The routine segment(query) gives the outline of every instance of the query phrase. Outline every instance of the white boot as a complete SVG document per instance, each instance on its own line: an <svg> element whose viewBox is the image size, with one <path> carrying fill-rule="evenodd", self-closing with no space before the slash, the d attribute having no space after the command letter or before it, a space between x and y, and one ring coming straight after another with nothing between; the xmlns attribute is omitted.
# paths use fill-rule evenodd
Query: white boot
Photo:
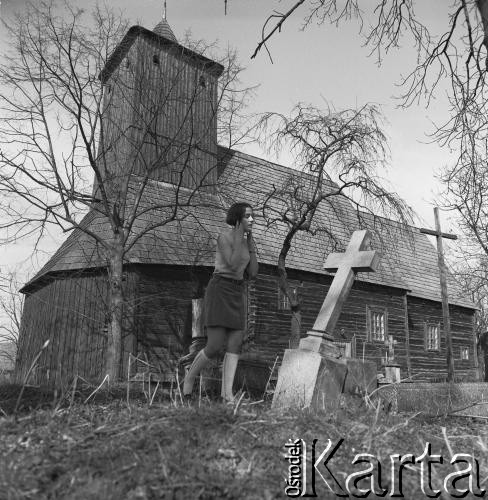
<svg viewBox="0 0 488 500"><path fill-rule="evenodd" d="M230 353L226 352L223 362L222 371L222 378L221 395L224 401L231 402L235 399L232 391L235 374L239 358L239 354Z"/></svg>
<svg viewBox="0 0 488 500"><path fill-rule="evenodd" d="M197 354L185 377L183 387L183 395L188 395L192 393L195 378L199 375L200 371L204 368L210 363L211 359L207 357L203 348Z"/></svg>

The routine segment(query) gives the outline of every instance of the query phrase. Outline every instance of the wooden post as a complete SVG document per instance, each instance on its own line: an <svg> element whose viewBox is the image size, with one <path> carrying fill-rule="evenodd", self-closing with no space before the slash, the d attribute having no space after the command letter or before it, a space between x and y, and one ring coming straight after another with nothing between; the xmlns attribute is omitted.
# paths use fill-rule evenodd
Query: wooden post
<svg viewBox="0 0 488 500"><path fill-rule="evenodd" d="M473 314L472 319L472 331L473 347L474 351L473 368L475 369L476 373L477 381L481 381L482 379L480 371L479 360L478 345L478 341L476 333L476 316L477 315Z"/></svg>
<svg viewBox="0 0 488 500"><path fill-rule="evenodd" d="M452 341L450 327L449 309L447 283L447 274L444 257L443 246L443 238L456 240L457 236L452 234L442 233L440 223L438 206L434 208L435 223L436 227L435 231L427 229L420 229L421 234L422 233L436 236L437 243L438 261L440 280L444 329L446 341L447 380L448 382L452 382L454 379L454 364L452 348Z"/></svg>
<svg viewBox="0 0 488 500"><path fill-rule="evenodd" d="M196 299L192 299L192 341L189 350L190 354L194 354L204 347L205 343L205 335L203 325L203 316L204 298L198 298Z"/></svg>
<svg viewBox="0 0 488 500"><path fill-rule="evenodd" d="M192 299L192 339L199 337L204 337L203 326L202 322L203 320L203 298L199 298L195 299Z"/></svg>
<svg viewBox="0 0 488 500"><path fill-rule="evenodd" d="M412 376L411 364L410 343L410 336L408 318L408 299L406 293L405 293L403 301L404 303L404 320L405 342L406 355L407 373L408 377Z"/></svg>

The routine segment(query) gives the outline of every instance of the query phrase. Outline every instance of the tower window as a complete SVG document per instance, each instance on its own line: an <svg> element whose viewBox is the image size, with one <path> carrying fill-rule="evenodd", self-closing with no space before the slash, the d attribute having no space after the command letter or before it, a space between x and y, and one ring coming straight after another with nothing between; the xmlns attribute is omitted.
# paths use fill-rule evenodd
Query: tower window
<svg viewBox="0 0 488 500"><path fill-rule="evenodd" d="M204 76L202 74L199 78L199 85L204 88L206 88L206 80Z"/></svg>
<svg viewBox="0 0 488 500"><path fill-rule="evenodd" d="M154 54L153 57L153 64L158 65L160 64L160 59L158 55L156 54Z"/></svg>

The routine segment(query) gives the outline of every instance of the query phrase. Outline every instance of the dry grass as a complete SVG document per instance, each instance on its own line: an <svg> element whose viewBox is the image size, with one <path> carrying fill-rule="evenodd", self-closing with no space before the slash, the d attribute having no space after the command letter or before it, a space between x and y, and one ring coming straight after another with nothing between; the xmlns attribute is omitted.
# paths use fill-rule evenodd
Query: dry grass
<svg viewBox="0 0 488 500"><path fill-rule="evenodd" d="M432 443L433 453L441 453L448 462L451 453L473 453L480 462L481 482L488 473L488 434L485 421L465 419L442 419L428 420L410 415L388 416L367 408L359 399L344 400L335 415L315 414L309 411L277 412L270 408L269 402L255 403L243 400L237 410L205 399L194 407L182 406L162 392L149 406L145 392L131 391L131 399L127 405L125 388L98 391L87 403L83 403L93 388L79 388L75 396L26 387L17 420L10 416L19 386L2 386L0 390L0 405L6 415L0 418L0 499L101 499L105 500L174 498L179 499L205 499L224 498L261 499L284 498L284 480L287 473L284 444L291 438L318 439L319 454L329 440L346 439L330 466L340 481L359 467L350 464L356 453L367 452L376 456L388 467L387 457L393 453L421 455L427 441ZM419 471L417 467L404 473L404 494L407 499L426 498L420 490ZM439 484L453 466L435 466L434 484ZM327 488L317 476L317 493L320 498L340 498L327 494ZM388 485L389 467L383 469L384 485Z"/></svg>

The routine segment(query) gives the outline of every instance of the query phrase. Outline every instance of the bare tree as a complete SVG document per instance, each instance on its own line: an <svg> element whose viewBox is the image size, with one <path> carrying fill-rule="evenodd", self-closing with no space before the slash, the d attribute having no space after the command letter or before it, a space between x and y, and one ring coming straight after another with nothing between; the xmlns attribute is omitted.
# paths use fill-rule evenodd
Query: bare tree
<svg viewBox="0 0 488 500"><path fill-rule="evenodd" d="M471 254L465 250L470 247L466 244L454 254L452 271L461 288L478 308L474 317L474 333L476 337L477 356L480 363L480 374L486 373L487 366L485 364L485 360L487 344L488 326L488 260L486 255L477 253L476 255Z"/></svg>
<svg viewBox="0 0 488 500"><path fill-rule="evenodd" d="M300 295L290 288L287 278L286 259L294 239L300 233L308 233L312 236L324 231L332 241L336 241L336 232L329 221L319 217L319 211L325 204L328 213L333 214L351 228L360 226L373 228L382 222L382 216L399 220L399 227L406 227L411 221L412 214L405 202L395 193L386 188L380 177L381 169L385 166L387 154L386 139L381 129L379 111L373 106L365 106L359 110L323 111L311 106L297 105L289 117L276 114L267 114L261 122L268 146L278 150L286 147L293 153L298 171L273 189L265 198L263 204L263 214L268 227L282 223L287 227L278 259L278 275L280 288L288 298L292 310L291 347L297 346L300 337L301 311ZM351 218L351 204L355 209L356 217Z"/></svg>
<svg viewBox="0 0 488 500"><path fill-rule="evenodd" d="M446 18L446 28L444 33L432 35L426 23L419 19L415 9L416 4L415 0L378 0L369 4L362 3L357 0L297 0L292 2L284 12L273 11L263 23L261 37L251 58L255 57L264 48L271 58L271 53L267 45L271 39L283 31L286 22L292 17L301 16L303 20L302 30L314 23L321 25L327 23L338 25L343 22L354 20L358 23L367 44L381 61L383 53L400 46L399 41L406 35L411 35L420 56L421 63L418 69L429 66L443 59L448 71L456 69L450 62L464 54L466 59L474 56L482 44L488 50L488 0L457 0L451 3ZM463 44L466 49L459 54L450 50L455 43Z"/></svg>
<svg viewBox="0 0 488 500"><path fill-rule="evenodd" d="M404 69L407 76L400 79L402 104L408 106L423 101L428 105L437 92L447 92L448 104L445 123L435 124L431 134L433 140L457 153L457 159L453 164L443 167L440 176L445 188L442 198L443 205L457 214L456 219L465 237L461 241L464 256L470 255L468 268L463 258L459 263L460 268L484 271L486 267L484 262L488 254L488 206L486 200L488 184L487 162L488 108L487 76L488 64L488 0L456 0L446 5L439 16L445 16L445 27L439 32L433 32L427 21L418 14L419 3L412 0L378 0L369 4L355 0L300 0L291 2L284 12L272 12L264 23L261 37L252 56L256 57L263 48L271 58L270 41L284 30L287 22L291 17L302 16L304 30L313 23L339 25L345 22L357 22L366 45L381 63L387 53L393 49L403 50L405 38L413 42L417 52L417 63L415 67ZM469 280L477 294L480 288Z"/></svg>
<svg viewBox="0 0 488 500"><path fill-rule="evenodd" d="M238 79L240 71L234 53L223 57L225 67L174 43L170 51L187 58L195 58L195 66L160 60L160 48L166 43L146 30L147 43L133 41L142 28L130 28L120 14L97 7L90 15L66 2L60 6L44 1L32 5L5 28L12 43L0 66L0 182L3 241L9 242L35 233L40 240L52 225L66 232L76 229L92 238L106 264L109 287L109 322L105 372L113 382L120 376L124 300L122 283L124 258L139 240L162 226L188 217L192 207L214 203L206 194L214 190L216 181L216 141L211 131L216 129L217 111L223 107L227 121L228 143L235 144L241 138L233 119L242 119L242 102L250 89L240 89ZM170 182L173 187L149 206L143 201L146 190L153 180ZM102 232L82 217L89 211L105 226ZM202 71L187 72L198 65ZM223 77L218 85L216 80L223 70ZM186 77L188 85L179 84Z"/></svg>

